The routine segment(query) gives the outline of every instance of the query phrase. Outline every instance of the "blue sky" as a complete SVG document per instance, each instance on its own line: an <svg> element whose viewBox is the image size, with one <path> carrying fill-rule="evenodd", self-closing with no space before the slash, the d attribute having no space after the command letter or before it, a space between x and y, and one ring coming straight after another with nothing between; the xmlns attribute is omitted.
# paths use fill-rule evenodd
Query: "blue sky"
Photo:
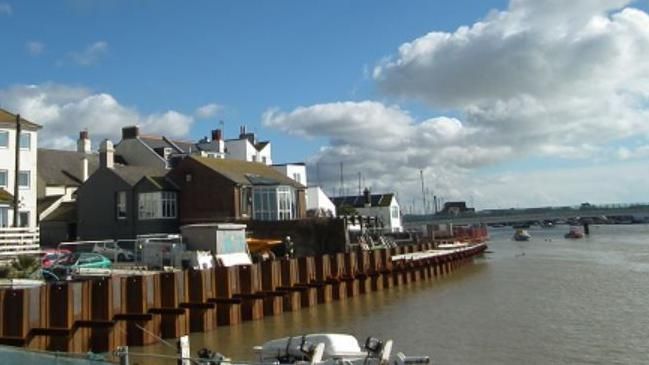
<svg viewBox="0 0 649 365"><path fill-rule="evenodd" d="M646 115L646 106L620 109L617 101L602 113L611 113L605 124L625 125L601 137L588 131L598 127L577 115L560 115L567 107L551 111L552 96L538 92L541 75L520 82L520 75L509 81L497 64L509 62L507 69L548 70L524 55L535 47L513 48L525 41L547 44L557 54L540 57L552 66L547 87L565 91L565 99L595 101L620 87L602 87L601 93L588 95L572 86L602 77L590 67L599 65L596 53L591 64L584 60L584 76L566 83L560 72L575 73L573 66L552 65L553 60L575 59L571 49L558 40L547 41L552 26L574 37L575 48L584 29L596 35L593 44L615 41L622 45L638 32L628 29L603 37L579 19L610 18L612 25L632 23L614 16L628 7L640 9L641 14L623 14L642 18L648 9L647 1L601 0L578 0L566 8L558 0L470 1L167 1L22 1L0 0L0 42L4 45L0 65L0 107L19 109L28 117L37 97L22 87L34 84L50 101L39 112L31 111L47 129L48 121L73 137L78 126L101 131L102 114L119 108L109 119L141 122L152 130L183 138L199 138L224 120L227 137L233 137L244 122L262 138L272 139L275 162L308 160L333 167L349 156L350 177L362 172L375 190L396 190L408 200L415 195L418 169L424 169L435 190L450 200L476 195L487 206L514 204L576 203L588 196L550 198L546 195L529 197L522 188L515 200L498 201L495 197L511 190L506 183L494 183L490 191L481 180L496 181L503 175L520 176L548 171L551 175L573 169L618 165L649 158L642 146L649 145L640 115ZM420 151L402 160L365 168L368 160L388 160L381 145L355 145L354 140L381 130L389 131L394 117L413 131L406 136L392 131L407 147L417 143ZM566 138L573 130L558 135L536 127L540 124L564 118L574 120L575 139ZM541 104L545 111L543 117L526 114L490 119L501 108L495 105L533 109ZM423 36L433 31L456 36L449 41L428 43ZM611 201L636 199L612 191L590 200ZM401 45L419 40L425 45L420 52L400 53ZM65 138L44 133L43 145L66 145ZM203 118L195 112L198 107L215 104L218 110ZM449 138L448 131L455 122L430 120L437 117L452 118L462 129ZM75 115L84 121L56 120L74 105ZM526 26L519 41L512 43L506 33ZM87 97L102 105L98 110L83 109ZM624 94L645 95L646 85L625 90ZM435 131L431 140L418 141L415 135L426 135L424 128ZM342 120L341 126L354 126L346 136L333 127ZM330 193L337 178L330 168L328 183ZM398 172L405 178L390 178L390 173L404 166L409 169ZM462 25L474 30L465 38L458 30ZM486 31L474 26L479 21L492 25ZM514 133L501 142L498 138L529 122ZM611 75L611 83L624 84L619 75ZM489 51L501 47L505 58ZM425 149L431 143L430 155L443 156L429 159ZM612 154L623 156L625 161L610 160ZM626 121L630 108L638 114ZM521 20L529 9L534 18ZM647 77L645 69L640 69L637 78ZM486 75L472 74L484 66ZM46 107L54 105L61 110L55 113ZM480 48L480 44L494 44L490 49ZM623 61L635 65L641 58ZM93 134L112 137L108 131ZM471 90L473 83L482 94ZM640 186L630 190L641 194ZM648 42L640 36L635 42Z"/></svg>

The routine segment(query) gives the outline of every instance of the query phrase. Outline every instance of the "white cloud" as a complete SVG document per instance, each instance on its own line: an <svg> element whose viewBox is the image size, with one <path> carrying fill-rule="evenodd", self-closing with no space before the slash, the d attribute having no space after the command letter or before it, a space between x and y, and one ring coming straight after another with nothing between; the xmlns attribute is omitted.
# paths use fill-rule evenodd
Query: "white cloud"
<svg viewBox="0 0 649 365"><path fill-rule="evenodd" d="M6 3L0 3L0 15L11 15L13 14L13 10L10 4Z"/></svg>
<svg viewBox="0 0 649 365"><path fill-rule="evenodd" d="M45 45L41 42L35 41L30 41L25 44L26 51L33 56L37 56L41 54L44 50L45 49Z"/></svg>
<svg viewBox="0 0 649 365"><path fill-rule="evenodd" d="M539 145L554 145L560 150L593 143L603 143L649 131L649 114L646 103L649 92L649 64L644 60L649 52L649 15L637 9L623 7L631 1L619 0L582 0L566 2L557 0L512 0L507 11L494 12L485 19L470 26L460 27L453 33L433 32L401 46L397 55L375 66L374 77L382 91L403 98L420 100L434 108L455 109L466 115L467 125L481 128L490 140L500 143L507 143L506 139L519 141L521 145L531 146L534 153L544 153L548 148L535 148Z"/></svg>
<svg viewBox="0 0 649 365"><path fill-rule="evenodd" d="M223 107L222 106L215 103L211 103L202 106L196 109L194 113L195 117L199 119L206 119L210 118L214 116L221 111L222 111Z"/></svg>
<svg viewBox="0 0 649 365"><path fill-rule="evenodd" d="M143 115L133 108L122 105L110 94L94 92L86 88L57 84L42 84L38 85L19 85L0 90L1 106L9 111L21 113L25 118L44 126L39 135L39 146L54 148L73 149L79 130L88 129L95 144L106 138L116 141L120 140L121 128L128 125L139 125L144 133L160 134L171 137L181 137L186 136L193 123L193 117L173 111Z"/></svg>
<svg viewBox="0 0 649 365"><path fill-rule="evenodd" d="M71 52L69 55L69 59L74 62L82 66L90 66L95 64L99 62L101 58L105 56L108 52L108 43L104 41L98 41L94 43L89 45L84 49L80 51Z"/></svg>
<svg viewBox="0 0 649 365"><path fill-rule="evenodd" d="M298 136L329 138L329 145L311 158L311 176L315 176L333 192L339 187L340 161L344 161L345 179L351 187L359 170L375 189L401 192L405 200L420 196L419 169L423 169L431 190L456 199L468 199L469 195L503 198L510 202L550 202L552 192L564 199L587 192L606 201L624 200L630 196L616 188L599 188L605 184L615 185L610 176L599 170L576 177L571 172L515 174L510 180L492 176L493 181L483 181L480 168L496 163L515 161L520 163L530 156L548 159L580 160L579 164L598 163L617 158L643 158L643 148L616 151L615 143L639 136L649 136L649 64L645 61L649 50L649 14L627 6L631 0L511 0L507 11L493 11L482 20L450 32L432 32L400 46L397 54L380 61L371 74L381 91L400 100L416 100L430 107L433 115L442 110L451 111L454 118L440 117L418 121L401 107L377 102L342 102L299 107L292 111L269 110L263 115L264 124ZM540 190L526 193L525 184ZM544 190L546 184L557 184Z"/></svg>

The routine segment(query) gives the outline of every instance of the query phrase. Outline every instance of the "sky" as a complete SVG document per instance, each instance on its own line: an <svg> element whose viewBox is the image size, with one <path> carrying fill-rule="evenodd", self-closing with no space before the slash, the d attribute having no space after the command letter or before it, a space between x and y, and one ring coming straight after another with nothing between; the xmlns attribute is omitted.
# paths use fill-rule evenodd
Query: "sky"
<svg viewBox="0 0 649 365"><path fill-rule="evenodd" d="M87 128L95 145L106 137L119 142L121 127L138 124L144 133L196 141L224 123L226 138L236 138L241 124L272 144L274 163L307 162L309 184L320 185L329 195L357 194L360 185L376 193L395 192L405 212L424 212L423 197L439 196L440 201L463 200L480 209L608 203L649 202L649 0L521 0L385 1L381 0L279 1L128 1L70 0L64 1L0 0L0 71L0 106L42 125L39 146L73 150L79 131Z"/></svg>

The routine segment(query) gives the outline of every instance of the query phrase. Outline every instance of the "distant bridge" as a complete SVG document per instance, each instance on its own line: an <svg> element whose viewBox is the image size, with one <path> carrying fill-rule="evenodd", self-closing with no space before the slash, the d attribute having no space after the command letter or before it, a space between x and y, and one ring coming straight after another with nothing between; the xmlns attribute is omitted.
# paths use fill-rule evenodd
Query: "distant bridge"
<svg viewBox="0 0 649 365"><path fill-rule="evenodd" d="M411 228L427 224L480 224L478 223L491 224L517 222L547 221L560 219L593 218L607 216L635 216L640 215L649 216L649 204L637 204L599 205L592 205L588 204L577 207L551 207L520 209L506 209L486 210L474 212L464 212L456 214L448 214L408 215L403 215L403 223L406 228Z"/></svg>

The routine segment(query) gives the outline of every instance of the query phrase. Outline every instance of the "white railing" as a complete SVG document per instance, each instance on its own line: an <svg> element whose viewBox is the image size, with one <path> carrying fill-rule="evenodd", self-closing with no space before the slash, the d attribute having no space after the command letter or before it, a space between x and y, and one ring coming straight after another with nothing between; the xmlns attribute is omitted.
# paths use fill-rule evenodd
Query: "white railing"
<svg viewBox="0 0 649 365"><path fill-rule="evenodd" d="M39 243L39 228L0 228L0 260L8 260L18 255L31 254L39 254L41 250Z"/></svg>

